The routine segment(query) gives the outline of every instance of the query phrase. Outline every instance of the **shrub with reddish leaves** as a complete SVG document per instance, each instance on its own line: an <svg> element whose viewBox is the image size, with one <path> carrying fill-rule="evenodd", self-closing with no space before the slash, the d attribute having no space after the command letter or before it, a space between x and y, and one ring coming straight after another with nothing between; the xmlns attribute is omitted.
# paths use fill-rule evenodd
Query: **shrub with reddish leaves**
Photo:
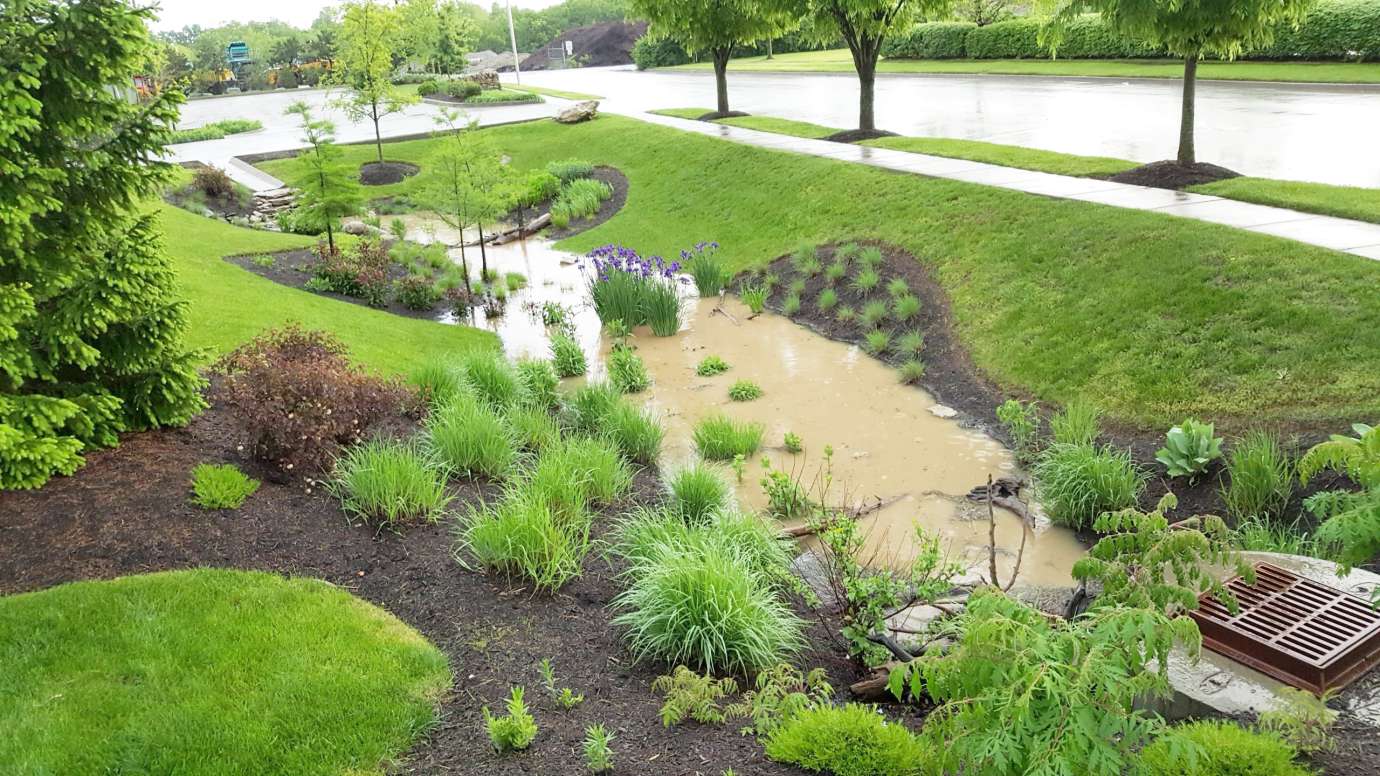
<svg viewBox="0 0 1380 776"><path fill-rule="evenodd" d="M318 260L313 269L313 275L323 281L332 292L361 298L370 306L383 307L387 305L391 285L388 279L388 268L393 262L379 241L361 240L350 251L343 251L338 248L333 249L324 244L318 245Z"/></svg>
<svg viewBox="0 0 1380 776"><path fill-rule="evenodd" d="M303 330L295 324L264 333L215 362L212 370L224 377L214 383L213 397L227 406L243 424L252 456L273 464L285 473L309 476L328 470L334 453L342 446L360 441L373 423L404 411L414 398L400 382L376 378L349 361L345 346L327 332Z"/></svg>
<svg viewBox="0 0 1380 776"><path fill-rule="evenodd" d="M211 197L224 197L234 193L235 189L234 183L225 170L208 165L197 168L193 176L192 187Z"/></svg>

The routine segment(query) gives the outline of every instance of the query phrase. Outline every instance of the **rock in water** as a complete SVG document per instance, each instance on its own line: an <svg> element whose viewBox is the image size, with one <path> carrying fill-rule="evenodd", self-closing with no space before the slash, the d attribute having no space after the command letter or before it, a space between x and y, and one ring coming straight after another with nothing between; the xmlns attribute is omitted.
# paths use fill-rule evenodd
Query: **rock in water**
<svg viewBox="0 0 1380 776"><path fill-rule="evenodd" d="M559 112L554 119L558 122L565 124L572 124L590 120L596 117L599 102L591 100L580 102Z"/></svg>

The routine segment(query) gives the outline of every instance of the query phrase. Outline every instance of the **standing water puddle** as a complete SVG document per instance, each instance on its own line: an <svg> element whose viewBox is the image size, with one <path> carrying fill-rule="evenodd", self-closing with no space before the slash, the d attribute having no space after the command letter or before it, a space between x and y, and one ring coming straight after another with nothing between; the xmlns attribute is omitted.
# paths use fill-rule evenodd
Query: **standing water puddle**
<svg viewBox="0 0 1380 776"><path fill-rule="evenodd" d="M735 486L740 504L757 510L767 503L760 485L763 455L778 469L796 473L808 486L822 464L824 446L833 447L831 502L885 504L862 519L869 540L863 556L873 564L903 565L914 553L914 524L939 535L950 556L967 566L986 569L989 525L985 505L968 502L963 496L972 488L1016 469L1010 452L989 436L929 412L936 402L927 392L899 383L894 370L862 353L857 347L828 339L770 312L749 320L749 311L735 299L685 299L683 330L674 337L654 337L643 326L632 341L653 379L650 390L630 397L658 411L667 430L661 464L672 469L696 457L691 432L696 421L715 412L766 426L765 449L747 463L742 482ZM546 302L564 305L591 366L590 378L601 379L609 346L588 299L578 257L552 248L550 242L531 240L487 249L489 268L526 275L528 286L510 296L505 315L487 320L479 310L463 322L496 332L508 357L549 358L548 337L539 309ZM1026 585L1059 586L1070 584L1070 567L1085 551L1070 531L1054 526L1027 533L1020 578ZM997 509L998 566L1005 580L1022 540L1021 520L1011 513ZM726 392L737 379L749 379L764 388L762 399L733 403ZM724 359L732 367L722 375L706 378L695 375L696 363L711 353ZM784 433L793 432L803 439L804 452L794 455L782 449ZM465 249L472 268L478 264L478 248ZM732 468L723 466L724 477L734 482Z"/></svg>

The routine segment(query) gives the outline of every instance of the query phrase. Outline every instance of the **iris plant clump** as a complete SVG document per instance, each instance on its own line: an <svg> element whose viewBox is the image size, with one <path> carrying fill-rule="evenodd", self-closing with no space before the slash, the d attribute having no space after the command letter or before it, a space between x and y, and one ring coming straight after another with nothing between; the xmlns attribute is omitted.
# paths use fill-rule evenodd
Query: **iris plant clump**
<svg viewBox="0 0 1380 776"><path fill-rule="evenodd" d="M630 327L648 323L656 336L669 336L679 331L680 319L678 283L677 274L681 268L680 262L667 263L661 256L642 257L634 249L610 244L595 249L588 254L589 262L586 266L587 281L596 313L604 325L618 319Z"/></svg>

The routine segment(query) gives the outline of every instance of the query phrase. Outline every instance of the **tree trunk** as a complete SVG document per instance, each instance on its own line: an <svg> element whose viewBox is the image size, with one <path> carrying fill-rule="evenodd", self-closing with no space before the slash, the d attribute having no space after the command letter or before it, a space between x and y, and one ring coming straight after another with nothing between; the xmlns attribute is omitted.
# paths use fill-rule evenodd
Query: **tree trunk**
<svg viewBox="0 0 1380 776"><path fill-rule="evenodd" d="M729 105L726 78L726 69L731 52L731 48L715 48L712 53L715 76L717 99L717 113L724 114L729 113Z"/></svg>
<svg viewBox="0 0 1380 776"><path fill-rule="evenodd" d="M383 161L383 157L379 124L378 106L375 102L371 115L375 131L376 141L377 159L381 164Z"/></svg>
<svg viewBox="0 0 1380 776"><path fill-rule="evenodd" d="M477 226L479 241L479 246L481 250L481 282L487 282L488 273L487 264L487 258L484 240L484 234L482 228L482 222L477 222Z"/></svg>
<svg viewBox="0 0 1380 776"><path fill-rule="evenodd" d="M462 269L465 279L465 291L467 295L471 292L471 280L468 268L463 231L463 225L460 229L460 236L459 245L461 253L462 265Z"/></svg>
<svg viewBox="0 0 1380 776"><path fill-rule="evenodd" d="M334 254L333 230L329 219L326 220L326 228L328 239L328 246L330 253Z"/></svg>
<svg viewBox="0 0 1380 776"><path fill-rule="evenodd" d="M875 75L881 40L859 36L855 39L850 38L850 47L859 81L860 93L858 130L875 131L874 105L875 101Z"/></svg>
<svg viewBox="0 0 1380 776"><path fill-rule="evenodd" d="M774 39L769 37L767 41L767 52L766 59L771 61L774 57L774 53L773 48Z"/></svg>
<svg viewBox="0 0 1380 776"><path fill-rule="evenodd" d="M1185 58L1182 98L1180 133L1177 159L1180 164L1192 164L1196 162L1194 138L1196 72L1198 59L1197 55L1191 55Z"/></svg>

